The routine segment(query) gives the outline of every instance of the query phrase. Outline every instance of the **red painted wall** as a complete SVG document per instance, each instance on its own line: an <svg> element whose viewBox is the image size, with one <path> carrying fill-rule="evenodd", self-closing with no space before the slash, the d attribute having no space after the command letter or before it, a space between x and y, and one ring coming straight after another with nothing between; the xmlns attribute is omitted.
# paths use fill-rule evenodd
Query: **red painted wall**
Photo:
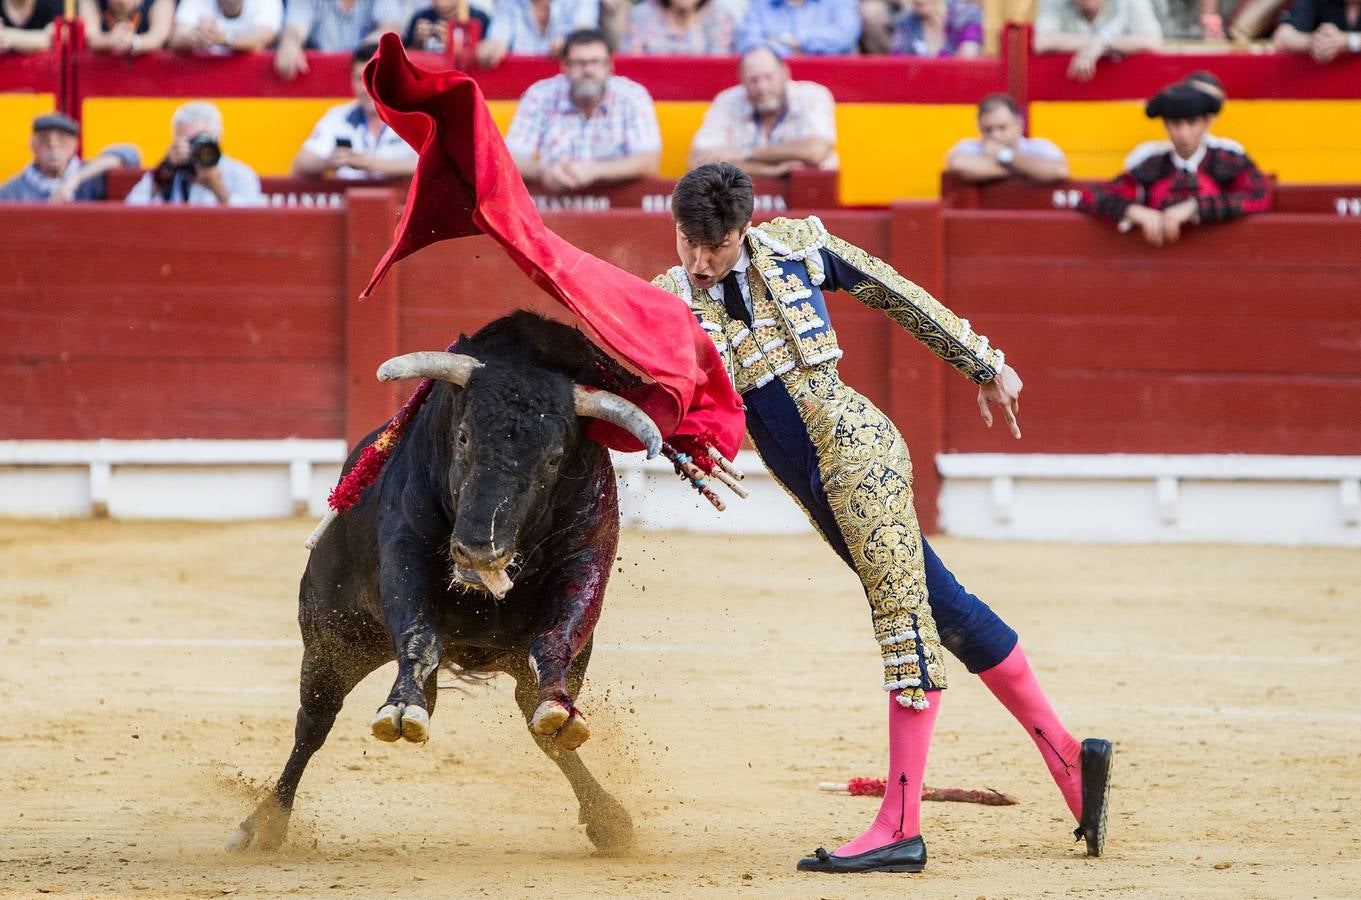
<svg viewBox="0 0 1361 900"><path fill-rule="evenodd" d="M979 428L973 392L952 383L946 393L946 449L971 452L1356 454L1361 445L1361 274L1356 262L1361 221L1322 216L1264 215L1217 228L1193 229L1175 246L1155 249L1073 212L953 212L945 217L946 293L955 309L967 312L1015 362L1026 383L1022 444Z"/></svg>
<svg viewBox="0 0 1361 900"><path fill-rule="evenodd" d="M341 391L343 216L342 211L210 211L109 209L5 205L0 210L0 233L6 234L0 274L0 439L336 437L343 431L344 409Z"/></svg>
<svg viewBox="0 0 1361 900"><path fill-rule="evenodd" d="M1355 263L1361 220L1321 215L1265 215L1217 228L1194 229L1176 246L1156 250L1077 214L1045 211L943 210L931 202L880 211L829 210L821 217L833 232L885 258L971 320L1010 356L1026 381L1020 443L979 423L974 388L885 319L842 296L831 297L831 315L848 355L841 366L845 379L887 410L904 432L916 458L919 507L925 528L935 527L936 475L928 462L937 451L1355 454L1361 443L1361 271ZM546 309L544 298L488 239L474 238L436 245L399 264L370 302L354 301L393 232L397 196L385 189L358 189L343 209L205 210L0 205L0 232L8 235L0 276L0 439L358 437L385 421L408 389L376 384L373 369L390 354L440 346L519 305ZM673 263L672 229L665 215L617 211L549 214L545 220L569 240L630 270L650 276Z"/></svg>

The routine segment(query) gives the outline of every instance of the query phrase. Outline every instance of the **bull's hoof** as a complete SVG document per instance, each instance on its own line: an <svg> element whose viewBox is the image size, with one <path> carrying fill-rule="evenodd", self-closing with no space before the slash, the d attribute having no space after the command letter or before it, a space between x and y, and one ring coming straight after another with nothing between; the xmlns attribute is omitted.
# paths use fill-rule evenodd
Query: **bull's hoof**
<svg viewBox="0 0 1361 900"><path fill-rule="evenodd" d="M530 721L530 729L534 734L546 737L553 737L563 725L567 722L571 715L571 711L566 704L555 700L549 700L541 703L536 709Z"/></svg>
<svg viewBox="0 0 1361 900"><path fill-rule="evenodd" d="M555 742L564 749L575 750L581 746L591 735L583 717L578 712L573 711L567 722L562 726L554 736Z"/></svg>
<svg viewBox="0 0 1361 900"><path fill-rule="evenodd" d="M429 738L429 713L420 707L403 704L387 704L378 711L371 723L371 728L375 737L386 742L394 742L401 738L414 743L425 743Z"/></svg>
<svg viewBox="0 0 1361 900"><path fill-rule="evenodd" d="M627 810L616 800L608 795L603 795L581 806L578 820L585 824L588 838L602 854L620 854L631 848L633 841L633 823Z"/></svg>
<svg viewBox="0 0 1361 900"><path fill-rule="evenodd" d="M250 816L240 824L227 842L226 851L234 853L244 853L252 850L265 851L277 850L282 844L287 834L289 813L280 807L276 799L271 796L264 800Z"/></svg>
<svg viewBox="0 0 1361 900"><path fill-rule="evenodd" d="M589 737L589 729L581 715L562 702L555 700L548 700L539 705L530 721L530 729L536 735L552 738L557 745L568 750L574 750L581 746Z"/></svg>

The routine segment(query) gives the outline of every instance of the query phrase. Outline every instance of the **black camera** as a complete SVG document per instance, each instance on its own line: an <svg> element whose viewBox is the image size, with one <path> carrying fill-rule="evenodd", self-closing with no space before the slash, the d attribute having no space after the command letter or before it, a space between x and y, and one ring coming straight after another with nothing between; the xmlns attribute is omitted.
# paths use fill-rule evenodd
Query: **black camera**
<svg viewBox="0 0 1361 900"><path fill-rule="evenodd" d="M194 136L189 142L189 159L194 167L200 169L212 168L219 164L222 154L218 141L208 133L201 133Z"/></svg>

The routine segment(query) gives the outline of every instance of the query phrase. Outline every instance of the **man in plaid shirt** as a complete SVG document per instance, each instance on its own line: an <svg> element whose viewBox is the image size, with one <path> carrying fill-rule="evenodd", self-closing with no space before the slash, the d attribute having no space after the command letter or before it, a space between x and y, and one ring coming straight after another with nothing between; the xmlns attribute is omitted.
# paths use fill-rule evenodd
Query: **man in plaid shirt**
<svg viewBox="0 0 1361 900"><path fill-rule="evenodd" d="M1209 125L1223 102L1213 94L1184 81L1161 91L1146 104L1146 116L1163 118L1170 142L1149 142L1135 149L1125 161L1125 171L1112 182L1085 191L1077 209L1101 219L1118 223L1122 232L1138 225L1148 243L1159 246L1177 241L1184 225L1222 222L1270 209L1271 185L1238 143L1207 134Z"/></svg>
<svg viewBox="0 0 1361 900"><path fill-rule="evenodd" d="M577 191L598 183L614 183L658 174L662 141L652 98L641 84L613 74L611 55L604 35L597 29L578 29L567 36L562 53L562 74L532 84L521 98L506 137L507 146L525 182L536 182L552 192Z"/></svg>

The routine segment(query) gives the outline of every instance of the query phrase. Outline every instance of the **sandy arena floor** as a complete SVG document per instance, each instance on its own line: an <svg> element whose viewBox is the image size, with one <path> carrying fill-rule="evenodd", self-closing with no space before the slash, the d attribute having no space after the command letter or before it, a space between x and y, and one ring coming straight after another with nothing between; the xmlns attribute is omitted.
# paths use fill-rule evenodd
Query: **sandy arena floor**
<svg viewBox="0 0 1361 900"><path fill-rule="evenodd" d="M1070 839L1071 822L1030 741L959 664L943 705L927 779L931 785L998 788L1021 799L1012 808L930 803L923 813L930 860L926 874L837 877L796 874L793 861L819 844L833 847L867 823L878 801L819 793L817 782L881 774L884 703L864 602L848 571L816 538L730 539L627 534L582 702L595 732L582 757L635 815L639 846L623 859L593 856L566 782L532 744L509 694L508 678L468 695L443 691L428 745L382 744L369 735L368 720L391 684L387 667L359 686L303 781L288 845L276 855L227 856L222 847L258 791L278 774L291 744L300 648L293 616L309 520L238 524L0 522L0 697L8 726L0 738L0 893L120 896L659 896L759 897L1120 895L1124 896L1361 897L1361 553L1269 548L1009 545L941 539L936 546L959 575L1017 627L1057 707L1077 734L1110 736L1119 745L1107 857L1090 861Z"/></svg>

